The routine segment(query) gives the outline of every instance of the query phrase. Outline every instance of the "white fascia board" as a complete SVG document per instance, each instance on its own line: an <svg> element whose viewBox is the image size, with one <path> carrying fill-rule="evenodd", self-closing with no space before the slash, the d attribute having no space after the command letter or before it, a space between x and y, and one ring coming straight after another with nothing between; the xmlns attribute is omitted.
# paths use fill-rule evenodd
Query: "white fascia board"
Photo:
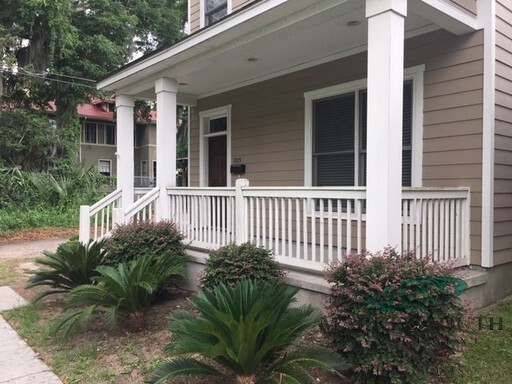
<svg viewBox="0 0 512 384"><path fill-rule="evenodd" d="M477 19L448 3L442 0L415 0L409 2L409 10L419 15L432 21L444 29L457 35L461 35L479 29L479 24Z"/></svg>
<svg viewBox="0 0 512 384"><path fill-rule="evenodd" d="M151 67L165 60L173 57L228 30L278 6L286 2L288 0L269 0L264 2L258 2L253 6L233 17L228 17L211 27L197 33L193 36L168 48L133 65L128 65L126 69L117 72L110 76L99 81L96 87L100 90L115 90L115 83L119 81Z"/></svg>

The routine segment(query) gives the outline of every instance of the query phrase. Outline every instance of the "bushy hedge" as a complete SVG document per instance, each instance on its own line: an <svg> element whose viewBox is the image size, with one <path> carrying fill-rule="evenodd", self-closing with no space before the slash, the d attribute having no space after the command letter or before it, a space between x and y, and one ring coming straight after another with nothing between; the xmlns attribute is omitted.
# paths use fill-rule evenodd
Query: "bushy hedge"
<svg viewBox="0 0 512 384"><path fill-rule="evenodd" d="M200 280L200 284L202 288L212 288L221 283L232 286L236 285L241 279L250 279L262 281L278 280L284 276L284 272L279 264L273 257L272 252L264 248L259 247L248 242L240 245L231 244L210 253L205 265L205 269Z"/></svg>
<svg viewBox="0 0 512 384"><path fill-rule="evenodd" d="M351 255L341 264L332 265L328 271L328 281L333 284L328 298L323 328L333 341L337 350L352 363L354 376L359 382L398 383L426 383L430 373L449 367L455 354L461 350L467 325L465 309L458 296L467 287L463 281L454 277L452 268L442 264L417 259L412 255L400 255L388 248L382 254L368 255Z"/></svg>
<svg viewBox="0 0 512 384"><path fill-rule="evenodd" d="M141 221L117 226L112 232L112 234L106 244L106 248L108 251L108 262L115 265L123 262L127 262L147 256L183 257L186 255L183 241L183 237L181 233L173 222L163 220L159 222Z"/></svg>

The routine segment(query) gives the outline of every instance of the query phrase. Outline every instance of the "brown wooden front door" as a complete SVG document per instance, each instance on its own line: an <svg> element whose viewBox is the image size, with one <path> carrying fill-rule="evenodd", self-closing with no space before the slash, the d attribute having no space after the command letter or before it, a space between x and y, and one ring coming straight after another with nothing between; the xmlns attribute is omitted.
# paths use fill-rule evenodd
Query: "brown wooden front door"
<svg viewBox="0 0 512 384"><path fill-rule="evenodd" d="M208 138L208 187L227 187L227 136L225 135Z"/></svg>

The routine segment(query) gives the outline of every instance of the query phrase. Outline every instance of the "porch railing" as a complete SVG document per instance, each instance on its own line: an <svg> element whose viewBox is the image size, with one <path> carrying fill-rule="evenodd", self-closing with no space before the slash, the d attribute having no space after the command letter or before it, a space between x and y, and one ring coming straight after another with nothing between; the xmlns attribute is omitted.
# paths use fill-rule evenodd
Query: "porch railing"
<svg viewBox="0 0 512 384"><path fill-rule="evenodd" d="M469 190L465 188L449 189L433 189L424 188L420 189L404 189L402 196L402 251L414 251L416 256L421 258L430 257L438 261L450 261L457 265L469 264L470 246L470 222L469 218L470 208Z"/></svg>
<svg viewBox="0 0 512 384"><path fill-rule="evenodd" d="M366 231L366 193L364 188L251 187L246 184L231 188L166 188L170 200L171 220L175 221L189 245L207 249L214 249L232 242L240 243L248 241L272 250L278 260L283 264L321 271L328 262L341 261L348 252L360 252L365 249ZM440 261L452 261L458 265L469 263L469 189L403 189L402 251L414 251L419 258L431 257Z"/></svg>
<svg viewBox="0 0 512 384"><path fill-rule="evenodd" d="M125 211L121 209L121 197L122 191L118 189L103 198L92 206L80 206L80 219L79 240L86 244L90 239L99 240L109 235L116 223L127 223L133 220L151 220L156 216L158 204L158 196L159 188L136 188L134 192L135 203Z"/></svg>
<svg viewBox="0 0 512 384"><path fill-rule="evenodd" d="M203 248L211 249L220 247L236 241L235 234L236 219L235 214L236 210L235 203L235 188L189 188L167 188L168 194L170 201L171 219L175 222L187 241L193 246Z"/></svg>
<svg viewBox="0 0 512 384"><path fill-rule="evenodd" d="M90 239L98 240L108 235L114 226L114 210L120 207L121 203L121 195L122 191L119 189L114 191L93 205L91 206L80 206L80 219L79 240L84 243L88 243Z"/></svg>
<svg viewBox="0 0 512 384"><path fill-rule="evenodd" d="M128 223L134 221L151 221L158 217L158 206L160 187L155 187L141 197L136 200L137 201L125 210L116 210L116 223Z"/></svg>
<svg viewBox="0 0 512 384"><path fill-rule="evenodd" d="M364 188L290 187L250 187L245 179L240 181L235 188L167 188L171 220L175 221L190 246L206 249L215 249L233 242L240 243L248 241L272 250L279 262L287 265L321 271L328 262L341 261L347 253L364 251L366 238L366 192ZM470 194L467 188L424 188L418 189L404 188L402 195L402 252L413 251L418 258L432 257L436 261L449 261L457 265L469 264L470 246ZM127 223L131 221L153 220L158 214L160 194L158 187L151 190L135 191L141 197L130 207L125 210L120 209L121 190L115 191L91 207L81 207L80 240L99 239L108 235L115 223Z"/></svg>

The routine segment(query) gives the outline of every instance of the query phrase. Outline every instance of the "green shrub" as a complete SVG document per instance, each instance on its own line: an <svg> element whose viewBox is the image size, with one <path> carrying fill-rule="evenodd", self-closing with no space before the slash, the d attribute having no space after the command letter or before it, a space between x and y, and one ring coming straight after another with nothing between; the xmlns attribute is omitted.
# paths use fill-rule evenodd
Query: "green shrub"
<svg viewBox="0 0 512 384"><path fill-rule="evenodd" d="M98 275L96 268L105 262L106 251L102 249L106 241L101 241L95 242L91 240L87 246L77 241L71 241L61 244L55 252L43 252L45 257L35 259L36 263L40 265L43 269L28 272L32 275L26 288L32 288L42 286L50 286L49 290L44 291L37 295L34 301L37 301L46 296L59 293L65 293L82 284L90 284L93 278Z"/></svg>
<svg viewBox="0 0 512 384"><path fill-rule="evenodd" d="M241 245L231 244L210 253L205 265L205 268L200 280L201 286L205 288L211 288L221 283L227 284L233 286L243 279L252 279L264 281L281 279L285 274L278 262L274 260L271 251L248 242Z"/></svg>
<svg viewBox="0 0 512 384"><path fill-rule="evenodd" d="M257 383L315 383L306 370L312 367L324 369L336 373L341 369L341 359L337 354L325 348L313 346L292 349L288 348L305 330L319 322L322 314L310 306L290 307L299 288L286 285L278 281L264 282L246 279L233 287L221 284L200 293L193 298L192 302L199 315L181 310L172 312L170 322L171 342L167 348L173 359L160 365L150 378L148 383L161 383L168 379L180 376L199 375L222 376L242 384Z"/></svg>
<svg viewBox="0 0 512 384"><path fill-rule="evenodd" d="M386 249L383 253L374 255L351 255L341 264L332 265L328 271L328 281L333 284L327 302L324 330L332 339L337 350L344 355L353 366L354 375L360 382L397 383L426 383L430 374L441 369L449 369L452 365L454 356L461 350L467 325L464 308L458 296L467 287L463 281L454 277L452 269L445 265L417 259L412 255L399 255L391 249Z"/></svg>
<svg viewBox="0 0 512 384"><path fill-rule="evenodd" d="M66 304L68 308L78 306L82 308L75 310L67 310L57 321L54 328L55 333L62 332L65 338L76 330L87 325L91 317L97 313L101 313L109 325L116 326L122 321L134 329L141 329L144 325L144 316L147 310L154 300L159 289L170 279L183 277L185 272L186 257L167 258L163 257L145 256L127 263L121 263L116 266L98 266L97 271L99 275L93 279L95 284L89 284L78 286L71 291Z"/></svg>
<svg viewBox="0 0 512 384"><path fill-rule="evenodd" d="M185 248L183 242L183 237L175 224L169 221L161 221L156 223L148 221L141 221L117 226L112 232L112 234L106 244L106 249L109 251L108 262L115 265L122 262L128 262L148 255L158 257L164 256L182 258L185 254Z"/></svg>

